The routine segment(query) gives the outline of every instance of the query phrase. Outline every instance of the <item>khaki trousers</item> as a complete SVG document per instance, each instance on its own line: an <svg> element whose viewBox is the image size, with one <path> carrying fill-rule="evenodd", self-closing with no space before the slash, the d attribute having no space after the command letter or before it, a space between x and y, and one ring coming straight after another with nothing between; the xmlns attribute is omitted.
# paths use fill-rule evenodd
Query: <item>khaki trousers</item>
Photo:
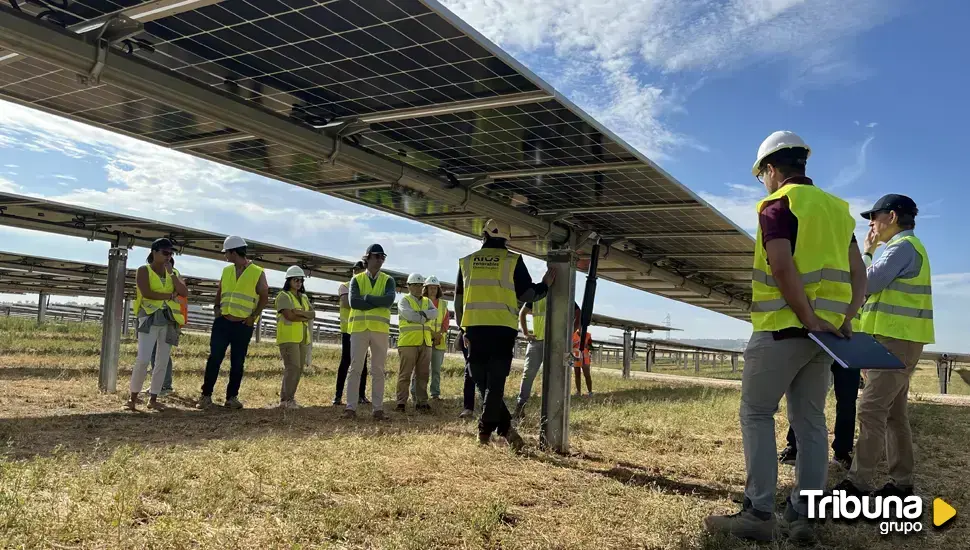
<svg viewBox="0 0 970 550"><path fill-rule="evenodd" d="M280 401L283 402L293 400L306 363L308 344L296 343L284 343L279 345L280 352L284 367L282 385L280 395Z"/></svg>
<svg viewBox="0 0 970 550"><path fill-rule="evenodd" d="M428 388L432 351L430 346L413 346L399 347L398 351L400 363L397 385L397 405L403 405L407 403L410 387L412 371L416 380L415 395L416 404L420 405L428 403Z"/></svg>
<svg viewBox="0 0 970 550"><path fill-rule="evenodd" d="M908 415L907 405L910 380L922 352L923 344L896 339L877 336L875 337L907 367L903 370L864 370L865 384L858 406L859 434L856 451L848 478L858 489L869 490L876 489L873 482L877 466L883 457L887 458L890 481L898 487L907 488L913 486L914 455L911 428Z"/></svg>

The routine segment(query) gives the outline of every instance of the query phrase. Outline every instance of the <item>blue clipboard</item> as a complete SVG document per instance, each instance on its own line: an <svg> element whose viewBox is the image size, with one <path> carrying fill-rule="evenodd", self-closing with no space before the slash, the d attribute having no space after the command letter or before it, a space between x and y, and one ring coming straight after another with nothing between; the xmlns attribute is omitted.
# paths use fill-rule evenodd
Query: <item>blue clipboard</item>
<svg viewBox="0 0 970 550"><path fill-rule="evenodd" d="M879 369L883 370L904 369L905 365L885 347L869 334L861 333L854 333L850 339L840 338L828 332L810 332L809 337L815 342L843 368L852 369Z"/></svg>

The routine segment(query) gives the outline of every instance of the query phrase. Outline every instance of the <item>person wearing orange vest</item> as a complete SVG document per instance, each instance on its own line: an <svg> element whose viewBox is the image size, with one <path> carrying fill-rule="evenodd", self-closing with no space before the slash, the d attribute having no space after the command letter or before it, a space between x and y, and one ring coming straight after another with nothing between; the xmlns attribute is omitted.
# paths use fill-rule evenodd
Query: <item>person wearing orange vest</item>
<svg viewBox="0 0 970 550"><path fill-rule="evenodd" d="M585 377L588 394L589 397L593 396L591 374L591 355L592 337L590 333L586 334L584 349L580 357L580 330L574 332L572 340L573 344L574 370L577 395L582 395L581 384L581 376Z"/></svg>
<svg viewBox="0 0 970 550"><path fill-rule="evenodd" d="M226 353L231 347L229 380L227 385L225 407L232 409L241 409L244 405L237 399L244 372L245 359L254 331L254 327L269 299L269 287L263 269L247 258L247 242L240 236L230 236L225 239L223 251L230 265L225 267L220 282L214 311L216 316L210 333L210 353L208 358L198 407L204 410L212 406L212 394Z"/></svg>
<svg viewBox="0 0 970 550"><path fill-rule="evenodd" d="M175 296L185 296L188 289L171 267L168 259L174 255L174 244L168 238L161 238L152 243L149 262L136 271L137 294L136 298L138 327L138 351L130 382L130 396L126 405L128 409L135 410L140 401L138 397L146 377L151 355L156 348L159 362L167 365L172 346L177 344L179 327L185 323ZM153 372L149 393L150 397L149 408L155 410L164 410L165 406L157 401L164 379L165 369L158 369Z"/></svg>

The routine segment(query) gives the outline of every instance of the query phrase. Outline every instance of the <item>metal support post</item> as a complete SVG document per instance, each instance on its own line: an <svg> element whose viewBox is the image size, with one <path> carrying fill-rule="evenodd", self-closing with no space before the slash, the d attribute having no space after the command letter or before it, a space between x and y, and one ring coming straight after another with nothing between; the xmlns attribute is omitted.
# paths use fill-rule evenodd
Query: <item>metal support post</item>
<svg viewBox="0 0 970 550"><path fill-rule="evenodd" d="M263 318L261 313L258 319L256 324L255 331L255 343L259 343L261 339L261 335L263 328Z"/></svg>
<svg viewBox="0 0 970 550"><path fill-rule="evenodd" d="M646 363L645 368L646 372L652 372L652 367L656 359L656 348L651 346L652 347L648 347L646 355Z"/></svg>
<svg viewBox="0 0 970 550"><path fill-rule="evenodd" d="M732 372L735 373L737 372L738 364L738 353L733 353L731 357L731 362Z"/></svg>
<svg viewBox="0 0 970 550"><path fill-rule="evenodd" d="M99 373L99 389L103 392L113 393L117 390L118 367L122 326L124 313L124 305L126 269L128 250L123 247L114 247L109 250L105 300L103 309L102 320L103 329Z"/></svg>
<svg viewBox="0 0 970 550"><path fill-rule="evenodd" d="M47 307L49 296L48 292L42 291L39 293L39 297L37 319L38 324L43 324L46 319Z"/></svg>
<svg viewBox="0 0 970 550"><path fill-rule="evenodd" d="M623 336L623 363L622 376L626 379L630 378L632 357L633 356L632 349L632 335L630 330L625 330Z"/></svg>
<svg viewBox="0 0 970 550"><path fill-rule="evenodd" d="M700 373L701 371L701 355L698 351L694 353L695 363L695 373Z"/></svg>
<svg viewBox="0 0 970 550"><path fill-rule="evenodd" d="M689 355L686 351L681 353L683 360L683 366L685 370L688 369L688 365Z"/></svg>
<svg viewBox="0 0 970 550"><path fill-rule="evenodd" d="M569 410L572 355L572 341L576 275L576 257L573 249L552 249L547 257L547 266L557 271L557 277L549 292L547 300L546 325L542 375L542 395L540 429L540 447L560 453L567 453L569 449Z"/></svg>
<svg viewBox="0 0 970 550"><path fill-rule="evenodd" d="M126 297L124 302L123 319L122 330L122 334L127 337L130 331L131 317L131 299L128 297Z"/></svg>
<svg viewBox="0 0 970 550"><path fill-rule="evenodd" d="M81 310L80 318L80 322L83 323L86 321L87 308L82 307Z"/></svg>
<svg viewBox="0 0 970 550"><path fill-rule="evenodd" d="M947 356L943 355L941 358L937 359L937 367L940 391L941 394L947 394L949 378L950 364Z"/></svg>

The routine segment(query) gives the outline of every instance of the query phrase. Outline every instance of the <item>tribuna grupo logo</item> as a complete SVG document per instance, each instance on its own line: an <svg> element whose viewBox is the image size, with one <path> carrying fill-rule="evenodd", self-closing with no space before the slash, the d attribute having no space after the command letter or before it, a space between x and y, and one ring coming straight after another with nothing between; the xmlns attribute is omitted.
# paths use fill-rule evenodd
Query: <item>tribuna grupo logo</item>
<svg viewBox="0 0 970 550"><path fill-rule="evenodd" d="M820 490L801 490L800 495L808 500L808 519L831 519L853 521L860 520L878 522L880 534L885 535L893 533L906 534L917 533L923 530L921 519L923 512L923 500L917 496L910 496L903 498L896 496L852 496L841 490L828 492Z"/></svg>

